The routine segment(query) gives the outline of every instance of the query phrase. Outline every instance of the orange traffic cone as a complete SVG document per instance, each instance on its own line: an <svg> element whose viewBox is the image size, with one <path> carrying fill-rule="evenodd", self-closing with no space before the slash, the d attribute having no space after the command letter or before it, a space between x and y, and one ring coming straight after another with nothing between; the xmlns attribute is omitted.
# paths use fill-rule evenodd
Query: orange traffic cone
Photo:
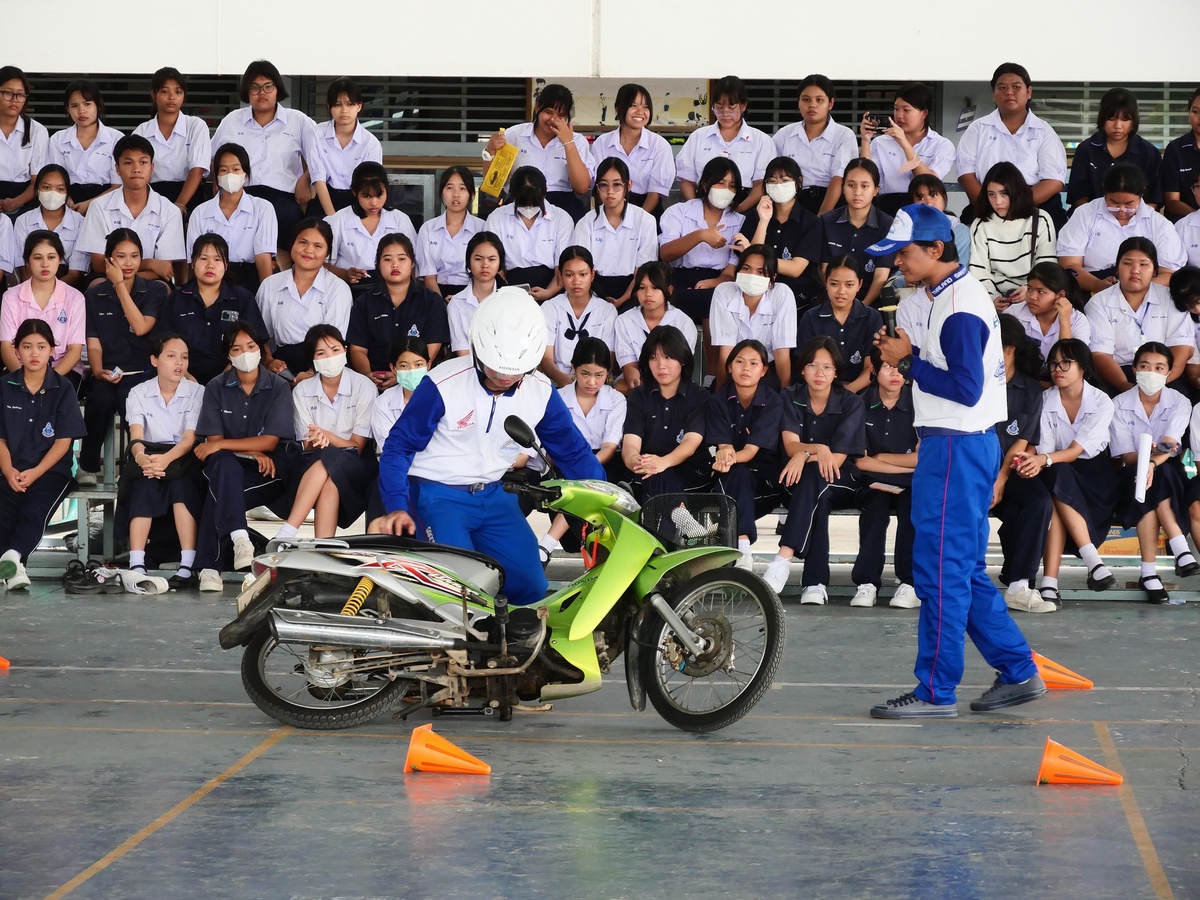
<svg viewBox="0 0 1200 900"><path fill-rule="evenodd" d="M1049 689L1072 690L1084 690L1093 688L1094 682L1034 651L1033 659L1038 668L1038 672Z"/></svg>
<svg viewBox="0 0 1200 900"><path fill-rule="evenodd" d="M1123 783L1123 776L1106 768L1058 743L1048 737L1037 779L1036 784L1109 785L1119 785Z"/></svg>
<svg viewBox="0 0 1200 900"><path fill-rule="evenodd" d="M0 670L7 670L10 666L10 662L6 658L0 657Z"/></svg>
<svg viewBox="0 0 1200 900"><path fill-rule="evenodd" d="M491 770L490 766L466 752L445 738L433 732L431 723L415 728L412 734L403 772L419 771L444 773L489 775Z"/></svg>

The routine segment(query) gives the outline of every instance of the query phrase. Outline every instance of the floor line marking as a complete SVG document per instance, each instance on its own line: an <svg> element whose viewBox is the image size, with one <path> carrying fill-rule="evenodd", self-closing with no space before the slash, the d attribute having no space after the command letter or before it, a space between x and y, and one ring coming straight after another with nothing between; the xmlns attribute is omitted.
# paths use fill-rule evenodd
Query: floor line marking
<svg viewBox="0 0 1200 900"><path fill-rule="evenodd" d="M70 893L101 871L120 859L160 829L171 822L226 781L240 772L293 731L290 727L283 727L273 732L254 748L182 801L141 829L107 854L47 896L44 900L58 900Z"/></svg>
<svg viewBox="0 0 1200 900"><path fill-rule="evenodd" d="M1159 900L1173 900L1174 894L1155 848L1118 751L1106 722L1095 722L1094 728L1108 767L1122 775L1125 780L1118 788L1118 796L1136 847L1140 855L1151 886Z"/></svg>

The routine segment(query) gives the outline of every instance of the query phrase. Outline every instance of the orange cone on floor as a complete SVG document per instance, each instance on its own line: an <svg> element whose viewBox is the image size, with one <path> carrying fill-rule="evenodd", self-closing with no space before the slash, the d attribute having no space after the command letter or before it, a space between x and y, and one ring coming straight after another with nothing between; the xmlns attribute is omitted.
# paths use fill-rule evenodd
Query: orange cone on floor
<svg viewBox="0 0 1200 900"><path fill-rule="evenodd" d="M462 774L490 775L491 767L441 736L433 732L431 723L415 728L412 734L403 772L417 771Z"/></svg>
<svg viewBox="0 0 1200 900"><path fill-rule="evenodd" d="M1036 784L1107 785L1122 785L1124 776L1106 768L1058 743L1048 737L1037 779Z"/></svg>
<svg viewBox="0 0 1200 900"><path fill-rule="evenodd" d="M1083 690L1092 689L1094 685L1093 681L1049 659L1034 651L1033 658L1039 673L1048 689L1069 690Z"/></svg>
<svg viewBox="0 0 1200 900"><path fill-rule="evenodd" d="M0 670L7 670L10 666L10 662L6 658L0 657Z"/></svg>

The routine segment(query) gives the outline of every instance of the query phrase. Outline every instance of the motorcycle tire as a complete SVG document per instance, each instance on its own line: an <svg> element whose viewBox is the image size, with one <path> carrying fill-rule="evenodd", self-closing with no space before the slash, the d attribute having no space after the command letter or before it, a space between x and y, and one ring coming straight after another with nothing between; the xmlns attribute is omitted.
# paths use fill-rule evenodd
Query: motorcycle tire
<svg viewBox="0 0 1200 900"><path fill-rule="evenodd" d="M640 660L642 680L650 703L667 722L684 731L703 733L723 729L748 713L769 689L781 662L785 643L784 612L779 598L758 576L740 569L724 568L702 572L674 591L667 601L687 625L713 643L700 657L689 657L663 618L651 608L640 634Z"/></svg>

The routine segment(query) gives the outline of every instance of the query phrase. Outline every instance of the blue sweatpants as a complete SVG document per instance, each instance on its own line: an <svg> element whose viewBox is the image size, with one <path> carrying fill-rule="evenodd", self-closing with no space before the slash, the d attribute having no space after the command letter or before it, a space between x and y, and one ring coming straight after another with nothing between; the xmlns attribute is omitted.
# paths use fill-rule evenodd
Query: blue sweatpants
<svg viewBox="0 0 1200 900"><path fill-rule="evenodd" d="M912 519L915 532L913 558L914 586L921 601L918 630L918 650L915 668L917 698L937 704L953 703L964 669L965 636L969 636L988 663L997 670L1005 683L1019 683L1037 673L1029 645L1009 613L1003 599L986 573L986 553L989 534L988 511L1001 457L998 440L992 430L982 434L948 436L930 435L923 438L912 488Z"/></svg>
<svg viewBox="0 0 1200 900"><path fill-rule="evenodd" d="M528 605L540 602L546 596L547 582L539 557L536 538L520 509L516 495L505 492L499 482L473 494L433 482L412 480L412 509L420 537L451 546L474 550L494 558L505 570L505 594L512 605Z"/></svg>

